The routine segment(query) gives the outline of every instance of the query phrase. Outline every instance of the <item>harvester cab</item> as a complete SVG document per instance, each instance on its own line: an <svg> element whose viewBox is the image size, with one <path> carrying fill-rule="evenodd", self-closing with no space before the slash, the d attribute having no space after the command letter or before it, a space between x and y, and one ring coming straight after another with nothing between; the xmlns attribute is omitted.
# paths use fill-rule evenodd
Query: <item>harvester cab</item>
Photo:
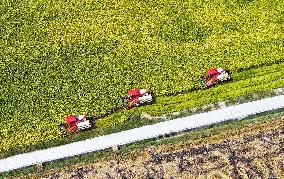
<svg viewBox="0 0 284 179"><path fill-rule="evenodd" d="M200 79L202 83L202 85L206 88L208 88L214 86L218 84L227 82L231 81L231 77L229 71L228 71L224 69L219 67L220 68L212 68L208 70L207 71L203 78L202 76Z"/></svg>
<svg viewBox="0 0 284 179"><path fill-rule="evenodd" d="M81 131L92 128L93 124L93 116L81 115L76 115L78 116L73 115L69 115L65 117L65 124L63 124L59 125L59 126L63 132L63 135L66 136L70 134L71 133L73 133Z"/></svg>
<svg viewBox="0 0 284 179"><path fill-rule="evenodd" d="M143 105L152 104L153 100L152 94L151 94L150 90L146 89L140 89L142 90L136 89L130 89L132 90L128 90L128 96L124 97L122 97L123 107L125 109L130 109L134 107L137 107Z"/></svg>

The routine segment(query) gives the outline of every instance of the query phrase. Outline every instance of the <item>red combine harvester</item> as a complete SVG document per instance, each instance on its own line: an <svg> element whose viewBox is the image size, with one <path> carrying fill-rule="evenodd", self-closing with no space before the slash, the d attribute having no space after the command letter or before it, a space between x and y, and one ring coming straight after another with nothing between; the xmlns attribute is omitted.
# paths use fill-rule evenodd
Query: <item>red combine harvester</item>
<svg viewBox="0 0 284 179"><path fill-rule="evenodd" d="M231 77L229 72L226 70L222 68L212 68L208 70L204 77L200 77L201 82L202 82L204 87L207 88L214 86L218 84L231 81Z"/></svg>
<svg viewBox="0 0 284 179"><path fill-rule="evenodd" d="M91 128L92 128L93 124L93 116L81 115L76 115L78 116L73 115L69 115L65 117L65 124L60 124L59 126L61 129L63 135L66 136L70 134L71 133L73 133L85 130Z"/></svg>
<svg viewBox="0 0 284 179"><path fill-rule="evenodd" d="M142 90L136 89L130 89L132 90L128 90L128 96L124 97L122 97L123 107L125 109L132 109L130 108L137 107L143 105L152 104L153 102L153 98L151 93L150 90L146 89L140 89Z"/></svg>

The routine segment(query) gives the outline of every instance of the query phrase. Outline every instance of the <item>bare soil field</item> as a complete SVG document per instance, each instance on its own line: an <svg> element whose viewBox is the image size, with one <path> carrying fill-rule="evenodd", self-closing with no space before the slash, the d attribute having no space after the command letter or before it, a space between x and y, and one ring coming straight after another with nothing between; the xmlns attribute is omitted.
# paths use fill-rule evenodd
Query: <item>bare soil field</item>
<svg viewBox="0 0 284 179"><path fill-rule="evenodd" d="M277 117L277 118L248 126L243 128L220 132L219 134L177 144L149 147L138 151L134 151L126 155L120 155L115 153L111 156L97 161L91 164L79 164L75 166L70 166L66 168L53 170L43 174L30 176L28 177L37 178L48 178L52 179L59 178L112 178L284 178L284 117Z"/></svg>

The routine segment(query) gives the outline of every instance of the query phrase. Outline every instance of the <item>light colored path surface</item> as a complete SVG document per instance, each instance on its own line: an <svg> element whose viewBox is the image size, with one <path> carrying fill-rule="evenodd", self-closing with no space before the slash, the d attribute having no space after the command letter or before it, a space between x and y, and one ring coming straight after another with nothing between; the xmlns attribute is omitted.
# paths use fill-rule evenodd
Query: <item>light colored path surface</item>
<svg viewBox="0 0 284 179"><path fill-rule="evenodd" d="M234 119L240 119L250 115L282 108L284 108L284 94L279 96L273 97L251 102L228 107L208 112L185 117L159 123L116 133L108 135L96 137L91 139L86 140L51 148L18 155L0 160L0 173L3 172L28 166L38 163L51 161L77 155L109 148L113 146L127 144L155 137L173 132L177 132L195 128Z"/></svg>

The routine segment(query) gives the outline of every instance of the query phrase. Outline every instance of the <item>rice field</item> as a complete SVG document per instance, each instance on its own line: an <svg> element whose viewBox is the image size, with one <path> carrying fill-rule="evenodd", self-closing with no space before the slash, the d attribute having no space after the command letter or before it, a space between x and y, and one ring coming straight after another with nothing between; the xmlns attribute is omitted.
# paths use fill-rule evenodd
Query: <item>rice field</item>
<svg viewBox="0 0 284 179"><path fill-rule="evenodd" d="M92 0L79 1L75 0L42 0L38 1L28 0L5 0L0 2L0 85L0 151L3 152L61 138L57 126L66 114L76 114L87 113L95 115L103 114L121 105L119 97L126 93L126 90L133 87L151 88L158 97L189 90L199 87L197 79L207 68L221 66L228 69L234 73L277 63L283 59L284 46L283 41L284 2L275 0L248 1L224 0L202 1L170 1L166 0L148 1L125 0L121 1L103 0L98 1ZM271 86L262 82L269 79L274 82L273 87L279 87L283 76L281 72L277 72L254 78L252 82L259 85L250 88L250 80L245 81L246 91L238 92L238 95L254 92L258 89L267 89ZM186 108L189 104L182 104L174 110ZM153 109L150 113L157 115L161 114Z"/></svg>

